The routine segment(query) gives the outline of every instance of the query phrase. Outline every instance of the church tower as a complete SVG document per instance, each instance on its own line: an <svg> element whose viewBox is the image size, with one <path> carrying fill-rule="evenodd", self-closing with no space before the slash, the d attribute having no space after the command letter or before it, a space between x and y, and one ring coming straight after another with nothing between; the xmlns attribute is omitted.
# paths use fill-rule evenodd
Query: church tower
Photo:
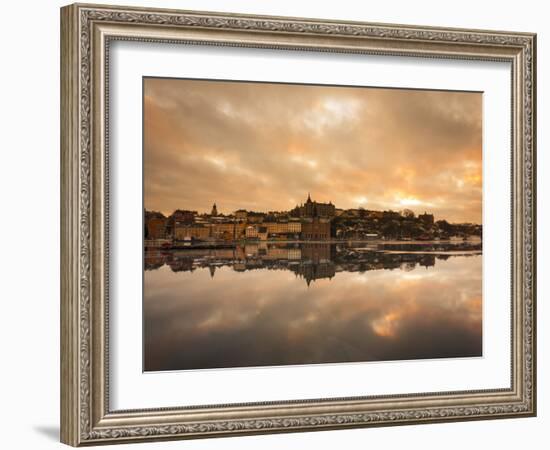
<svg viewBox="0 0 550 450"><path fill-rule="evenodd" d="M212 208L211 215L213 216L217 216L218 214L216 203L214 203Z"/></svg>

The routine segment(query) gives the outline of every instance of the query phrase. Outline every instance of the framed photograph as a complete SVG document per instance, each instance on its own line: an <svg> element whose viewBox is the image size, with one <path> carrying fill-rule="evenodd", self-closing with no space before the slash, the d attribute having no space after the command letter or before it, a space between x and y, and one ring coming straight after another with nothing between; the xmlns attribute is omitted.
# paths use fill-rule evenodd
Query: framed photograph
<svg viewBox="0 0 550 450"><path fill-rule="evenodd" d="M72 446L129 442L532 416L536 415L535 205L535 142L536 35L529 33L458 29L75 4L61 9L61 137L62 206L61 441Z"/></svg>

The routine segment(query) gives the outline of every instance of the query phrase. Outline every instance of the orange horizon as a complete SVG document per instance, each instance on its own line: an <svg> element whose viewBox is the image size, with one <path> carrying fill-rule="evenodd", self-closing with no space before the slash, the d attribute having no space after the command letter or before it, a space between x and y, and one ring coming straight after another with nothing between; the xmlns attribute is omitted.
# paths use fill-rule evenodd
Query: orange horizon
<svg viewBox="0 0 550 450"><path fill-rule="evenodd" d="M144 78L144 208L169 214L178 209L196 210L201 213L210 211L213 202L224 215L242 209L265 212L289 210L304 202L309 191L313 200L332 204L341 209L395 210L411 209L417 215L425 211L453 223L482 223L482 152L481 93L321 86L240 82Z"/></svg>

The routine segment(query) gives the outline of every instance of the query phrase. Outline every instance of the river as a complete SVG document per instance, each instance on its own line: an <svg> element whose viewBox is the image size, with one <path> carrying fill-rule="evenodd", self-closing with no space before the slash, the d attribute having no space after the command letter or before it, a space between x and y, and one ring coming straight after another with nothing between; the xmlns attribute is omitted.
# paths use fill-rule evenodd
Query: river
<svg viewBox="0 0 550 450"><path fill-rule="evenodd" d="M386 247L369 244L286 243L263 243L224 248L164 250L145 252L144 291L144 370L152 371L402 360L482 356L482 257L480 248L460 245L455 249L431 243L407 244Z"/></svg>

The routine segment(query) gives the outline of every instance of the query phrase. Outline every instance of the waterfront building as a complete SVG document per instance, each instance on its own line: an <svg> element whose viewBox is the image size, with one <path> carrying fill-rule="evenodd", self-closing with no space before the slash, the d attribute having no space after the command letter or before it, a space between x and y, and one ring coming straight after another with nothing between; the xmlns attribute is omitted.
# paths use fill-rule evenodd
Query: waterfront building
<svg viewBox="0 0 550 450"><path fill-rule="evenodd" d="M330 220L321 217L305 218L301 225L301 238L305 240L326 240L330 239L330 233L331 229L330 224Z"/></svg>
<svg viewBox="0 0 550 450"><path fill-rule="evenodd" d="M257 239L258 237L258 228L255 226L250 225L246 227L245 232L245 237L248 239Z"/></svg>
<svg viewBox="0 0 550 450"><path fill-rule="evenodd" d="M329 201L329 203L322 203L310 200L312 199L309 193L308 197L305 203L299 206L297 206L292 210L290 212L291 215L295 217L312 217L316 215L320 217L326 217L331 218L336 215L336 209L334 205Z"/></svg>
<svg viewBox="0 0 550 450"><path fill-rule="evenodd" d="M255 212L251 211L247 211L247 222L250 223L261 223L263 222L266 215L265 213Z"/></svg>
<svg viewBox="0 0 550 450"><path fill-rule="evenodd" d="M195 219L197 215L197 211L183 210L178 209L173 212L168 218L166 224L166 237L173 237L175 234L175 228L179 225L188 225L194 223Z"/></svg>
<svg viewBox="0 0 550 450"><path fill-rule="evenodd" d="M218 223L212 224L212 236L217 239L232 240L240 237L241 232L245 232L244 231L245 224L241 224L237 224L233 222L222 222ZM241 225L241 227L236 226Z"/></svg>
<svg viewBox="0 0 550 450"><path fill-rule="evenodd" d="M289 233L289 226L288 222L264 222L263 224L266 228L267 226L268 234L285 234Z"/></svg>
<svg viewBox="0 0 550 450"><path fill-rule="evenodd" d="M235 210L234 216L235 214L235 218L239 220L245 221L247 220L248 212L244 209L240 209L236 211Z"/></svg>
<svg viewBox="0 0 550 450"><path fill-rule="evenodd" d="M425 211L424 214L422 214L418 215L418 219L422 222L427 225L433 225L434 223L434 215L432 214L427 214Z"/></svg>
<svg viewBox="0 0 550 450"><path fill-rule="evenodd" d="M245 232L247 225L245 222L236 222L235 224L235 228L234 233L235 239L240 239L244 237L245 236Z"/></svg>
<svg viewBox="0 0 550 450"><path fill-rule="evenodd" d="M300 221L298 220L289 220L288 225L288 232L291 234L299 234L301 233L302 225Z"/></svg>
<svg viewBox="0 0 550 450"><path fill-rule="evenodd" d="M145 228L146 226L145 234L146 238L151 239L163 239L167 237L167 220L164 216L160 215L153 215L145 219Z"/></svg>
<svg viewBox="0 0 550 450"><path fill-rule="evenodd" d="M186 240L191 239L204 240L210 237L211 227L202 225L193 225L177 224L174 229L174 240Z"/></svg>
<svg viewBox="0 0 550 450"><path fill-rule="evenodd" d="M179 210L174 211L170 217L170 219L176 223L184 223L188 224L193 223L197 214L197 211L183 210L177 209Z"/></svg>

